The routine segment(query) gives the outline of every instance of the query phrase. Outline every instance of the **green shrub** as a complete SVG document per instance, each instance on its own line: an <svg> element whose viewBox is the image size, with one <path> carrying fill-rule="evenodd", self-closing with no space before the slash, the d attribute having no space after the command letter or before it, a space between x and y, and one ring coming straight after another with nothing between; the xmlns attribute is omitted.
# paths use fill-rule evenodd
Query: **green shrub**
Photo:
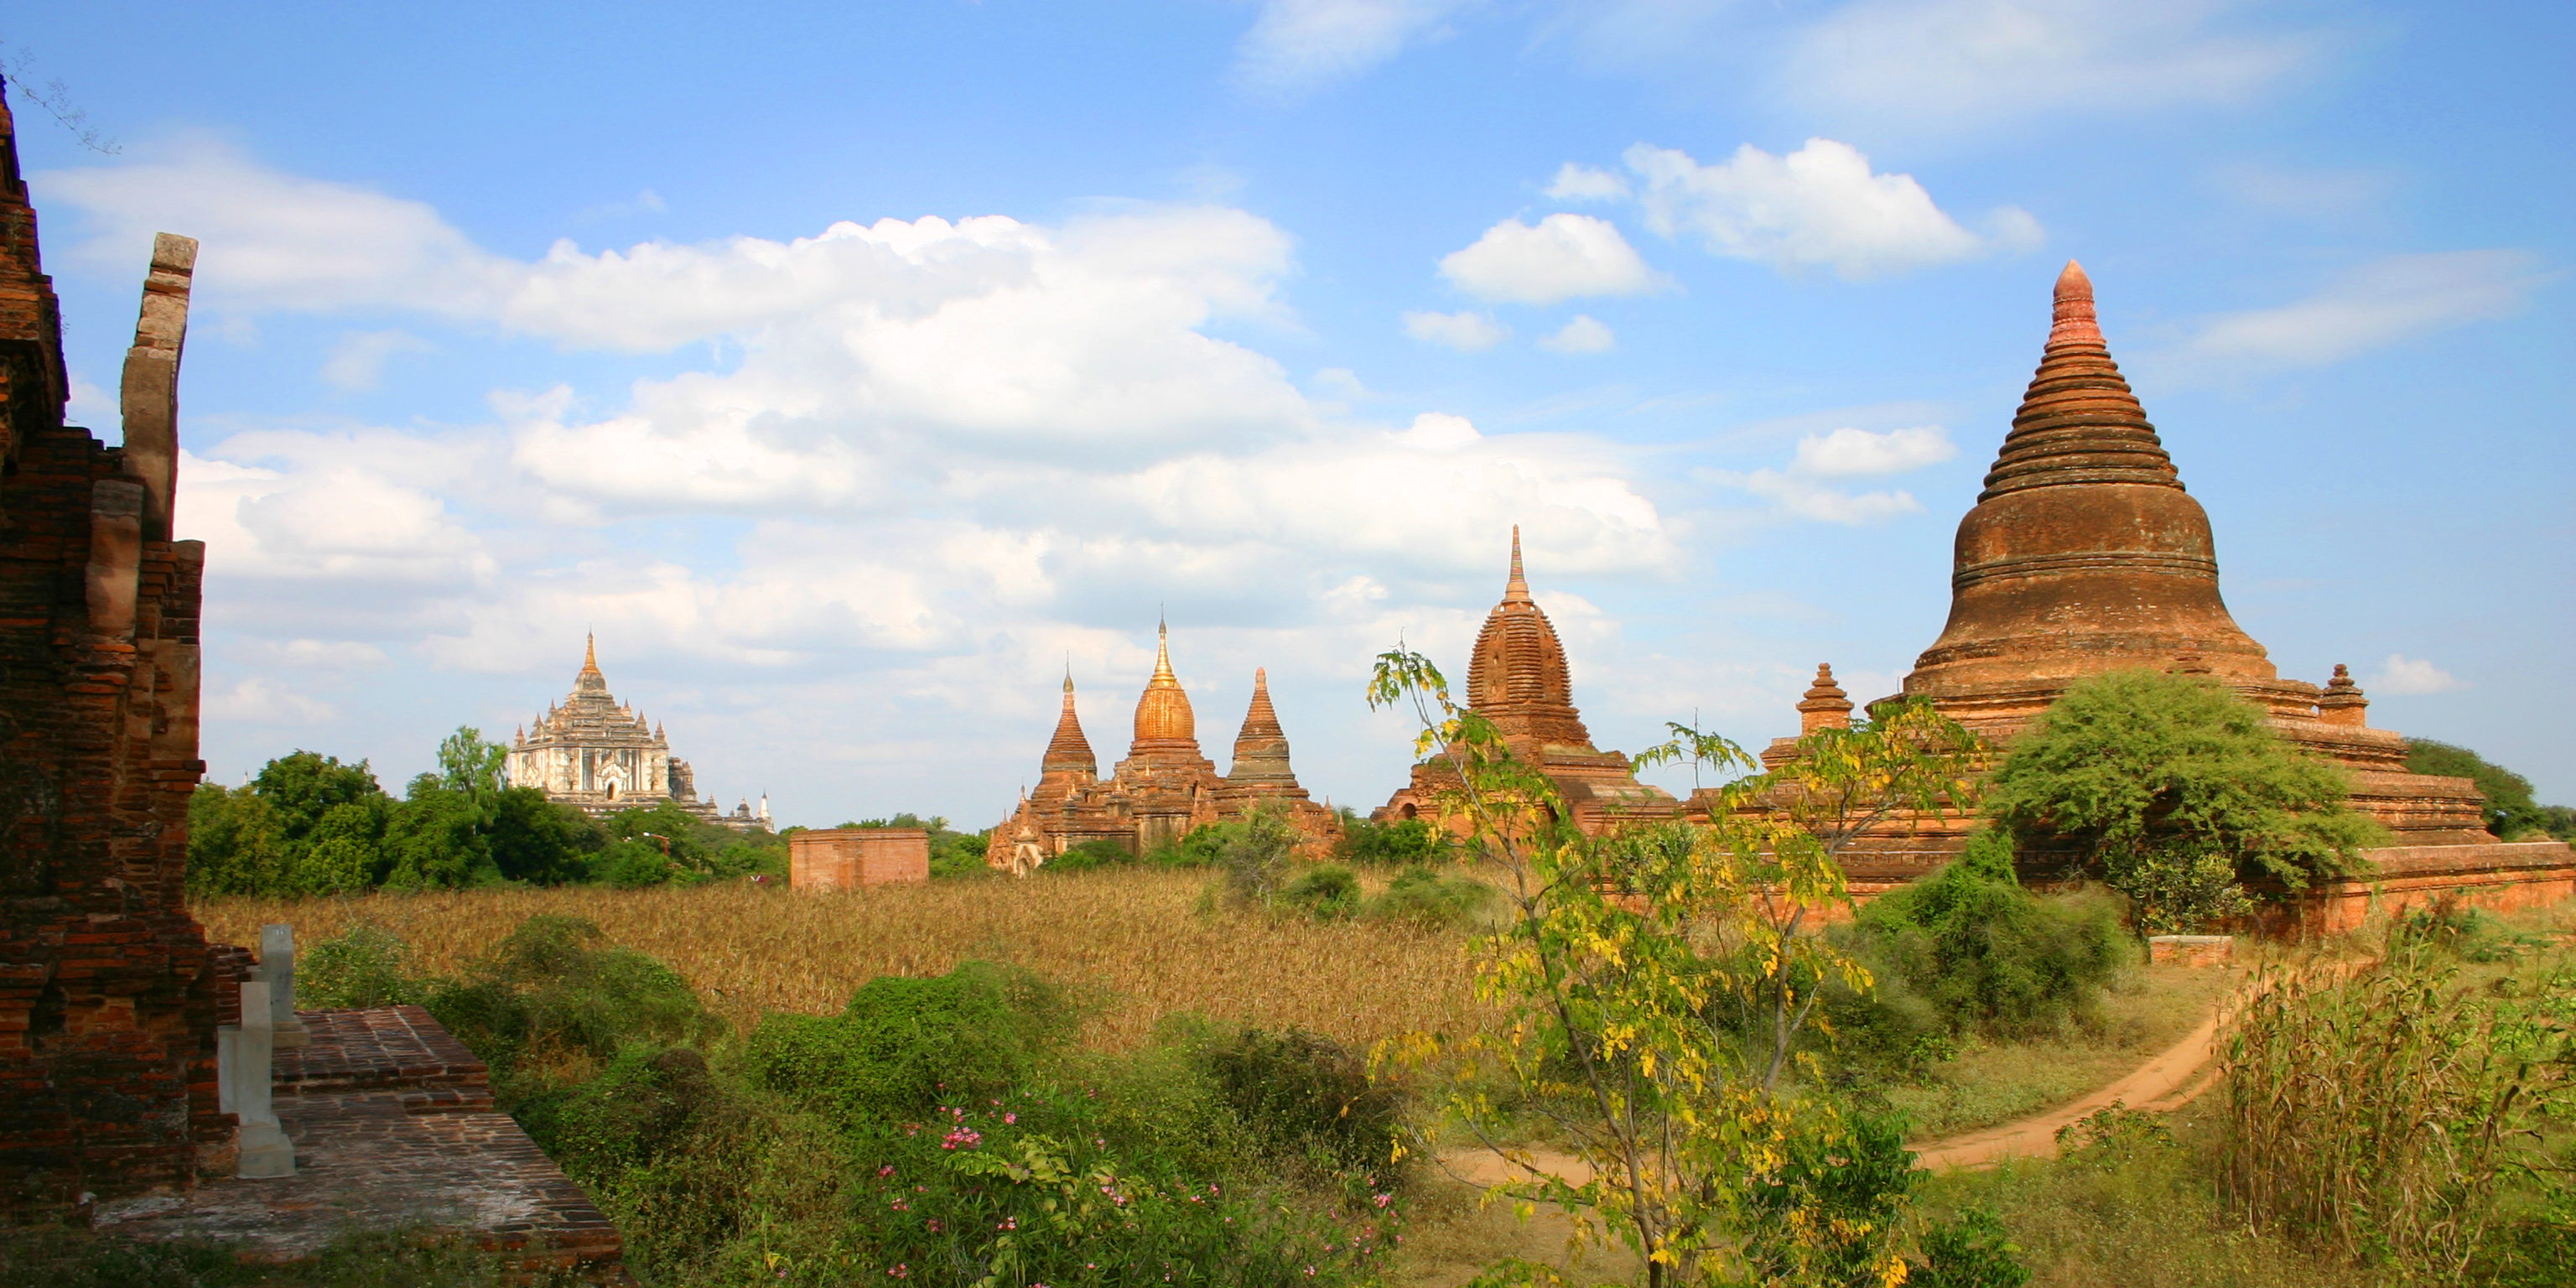
<svg viewBox="0 0 2576 1288"><path fill-rule="evenodd" d="M1920 1241L1925 1260L1910 1266L1905 1283L1916 1288L2022 1288L2033 1278L2033 1271L2019 1259L2020 1248L2011 1241L1994 1211L1981 1206L1968 1208L1955 1219L1927 1227Z"/></svg>
<svg viewBox="0 0 2576 1288"><path fill-rule="evenodd" d="M1202 1058L1219 1095L1234 1109L1270 1158L1301 1159L1321 1170L1365 1177L1392 1175L1403 1104L1395 1090L1370 1078L1364 1060L1329 1037L1294 1029L1279 1034L1248 1027L1231 1038L1208 1046Z"/></svg>
<svg viewBox="0 0 2576 1288"><path fill-rule="evenodd" d="M606 1060L631 1043L666 1045L708 1041L723 1027L679 974L650 955L602 941L602 931L586 919L546 914L530 917L487 954L470 965L463 980L438 984L424 1003L450 1032L492 1066L497 1088L513 1092L510 1076L526 1054L541 1047L556 1046Z"/></svg>
<svg viewBox="0 0 2576 1288"><path fill-rule="evenodd" d="M721 1108L724 1099L701 1052L687 1047L657 1049L638 1045L625 1049L597 1076L572 1089L533 1098L516 1112L519 1120L551 1158L581 1180L608 1178L624 1169L655 1164L682 1146L697 1125Z"/></svg>
<svg viewBox="0 0 2576 1288"><path fill-rule="evenodd" d="M2123 931L2117 902L2098 893L2039 897L2020 885L2014 871L2011 840L1998 830L1975 833L1961 856L1925 877L1885 893L1861 908L1850 930L1842 933L1871 966L1879 984L1879 1022L1892 1033L1954 1032L1970 1028L1991 1033L2027 1032L2088 1012L2105 986L2138 959L2135 941Z"/></svg>
<svg viewBox="0 0 2576 1288"><path fill-rule="evenodd" d="M1080 1017L1067 993L1022 968L967 961L940 978L880 976L859 989L841 1015L830 1017L776 1013L764 1017L745 1045L744 1062L757 1083L844 1122L925 1116L940 1105L1009 1089L1027 1080L1068 1043Z"/></svg>
<svg viewBox="0 0 2576 1288"><path fill-rule="evenodd" d="M379 1007L424 1001L430 990L429 982L412 976L409 945L388 930L369 922L359 922L308 950L297 963L298 1003L314 1009Z"/></svg>
<svg viewBox="0 0 2576 1288"><path fill-rule="evenodd" d="M1221 825L1216 845L1216 862L1221 888L1227 901L1239 905L1269 906L1283 893L1299 836L1283 815L1272 809L1256 807L1240 819Z"/></svg>
<svg viewBox="0 0 2576 1288"><path fill-rule="evenodd" d="M1095 839L1069 847L1063 852L1045 861L1040 871L1070 873L1135 863L1137 857L1117 841L1105 839Z"/></svg>
<svg viewBox="0 0 2576 1288"><path fill-rule="evenodd" d="M1470 925L1497 896L1494 887L1468 877L1446 875L1426 867L1412 867L1398 873L1385 891L1369 902L1364 911L1369 918L1433 929Z"/></svg>
<svg viewBox="0 0 2576 1288"><path fill-rule="evenodd" d="M280 1265L245 1259L240 1244L205 1239L147 1242L88 1232L14 1231L0 1242L0 1288L495 1288L532 1282L524 1273L513 1273L509 1255L487 1252L462 1239L421 1230L378 1230L344 1235L296 1264ZM562 1281L545 1275L533 1283L549 1286Z"/></svg>
<svg viewBox="0 0 2576 1288"><path fill-rule="evenodd" d="M1361 866L1402 866L1428 863L1443 856L1451 844L1450 837L1427 821L1415 818L1380 822L1345 816L1343 836L1336 846L1335 858L1341 862Z"/></svg>
<svg viewBox="0 0 2576 1288"><path fill-rule="evenodd" d="M2319 880L2362 870L2361 850L2384 842L2385 830L2344 805L2351 779L2341 767L2293 747L2270 728L2264 711L2204 677L2126 669L2076 683L2014 742L1990 783L1986 804L1997 820L2027 843L2064 852L2131 899L2133 916L2150 934L2203 929L2249 910L2248 884L2293 893Z"/></svg>
<svg viewBox="0 0 2576 1288"><path fill-rule="evenodd" d="M1758 1283L1858 1285L1883 1282L1876 1274L1890 1247L1900 1241L1917 1179L1913 1153L1903 1148L1904 1121L1895 1115L1828 1116L1829 1127L1791 1133L1768 1175L1754 1177L1744 1232L1743 1254Z"/></svg>
<svg viewBox="0 0 2576 1288"><path fill-rule="evenodd" d="M1313 867L1301 873L1289 882L1281 897L1288 906L1321 920L1346 920L1356 915L1362 904L1361 888L1356 875L1348 867L1327 864Z"/></svg>

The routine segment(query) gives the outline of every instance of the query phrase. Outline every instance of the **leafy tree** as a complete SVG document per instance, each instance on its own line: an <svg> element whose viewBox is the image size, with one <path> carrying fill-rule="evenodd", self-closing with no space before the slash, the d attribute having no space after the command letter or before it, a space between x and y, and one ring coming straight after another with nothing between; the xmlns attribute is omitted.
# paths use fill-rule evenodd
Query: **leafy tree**
<svg viewBox="0 0 2576 1288"><path fill-rule="evenodd" d="M508 753L506 746L484 740L476 727L461 726L440 742L437 758L442 786L479 798L495 797L503 788L503 771Z"/></svg>
<svg viewBox="0 0 2576 1288"><path fill-rule="evenodd" d="M499 874L506 879L545 886L577 881L586 873L588 858L607 842L606 833L579 810L549 802L542 791L529 787L504 787L495 794L489 836L489 849Z"/></svg>
<svg viewBox="0 0 2576 1288"><path fill-rule="evenodd" d="M2315 882L2361 870L2362 851L2385 837L2375 822L2344 807L2350 780L2341 768L2293 748L2270 729L2261 710L2206 678L2127 669L2077 683L2015 741L1992 781L1988 801L1994 817L2024 843L2069 851L2131 900L2137 925L2149 934L2198 929L2250 911L2249 881L2295 893Z"/></svg>
<svg viewBox="0 0 2576 1288"><path fill-rule="evenodd" d="M1514 754L1488 720L1453 703L1444 679L1428 660L1400 648L1379 658L1367 696L1372 706L1411 706L1421 725L1416 752L1443 758L1452 787L1440 805L1463 829L1466 855L1497 870L1510 921L1475 943L1480 995L1504 1008L1503 1023L1448 1048L1421 1034L1381 1052L1382 1058L1450 1063L1449 1113L1520 1169L1509 1196L1561 1205L1576 1219L1578 1239L1617 1238L1642 1255L1650 1288L1747 1280L1802 1284L1895 1282L1905 1275L1899 1244L1910 1203L1910 1173L1892 1136L1787 1079L1804 1029L1828 983L1866 989L1867 970L1823 937L1805 932L1813 918L1848 898L1833 848L1901 808L1950 809L1970 790L1973 740L1925 708L1907 707L1859 729L1817 739L1812 762L1731 783L1711 795L1708 824L1672 823L1596 839L1560 822L1570 814L1551 780ZM1545 1171L1499 1142L1500 1104L1546 1118L1593 1171L1580 1185ZM1727 740L1676 725L1676 739L1656 755L1749 770L1753 761ZM1892 1164L1839 1178L1813 1165L1863 1150Z"/></svg>
<svg viewBox="0 0 2576 1288"><path fill-rule="evenodd" d="M2534 832L2549 832L2547 808L2536 803L2531 782L2524 776L2492 762L2468 748L2428 739L2409 739L2407 749L2407 768L2418 774L2470 778L2485 798L2483 811L2486 828L2501 839L2517 839Z"/></svg>
<svg viewBox="0 0 2576 1288"><path fill-rule="evenodd" d="M306 843L331 807L385 795L365 760L346 765L331 757L300 749L266 763L248 787L274 809L285 842Z"/></svg>
<svg viewBox="0 0 2576 1288"><path fill-rule="evenodd" d="M384 847L387 863L383 884L396 889L457 888L499 879L489 848L485 807L468 793L446 788L440 775L421 774L410 783L405 800L393 808L386 826Z"/></svg>
<svg viewBox="0 0 2576 1288"><path fill-rule="evenodd" d="M359 891L380 883L385 875L384 837L396 806L380 792L331 807L323 815L312 836L312 845L296 861L292 882L294 894L329 894Z"/></svg>
<svg viewBox="0 0 2576 1288"><path fill-rule="evenodd" d="M290 868L283 824L276 807L250 787L229 790L218 783L201 783L190 799L186 883L191 894L253 894L271 892Z"/></svg>
<svg viewBox="0 0 2576 1288"><path fill-rule="evenodd" d="M1356 865L1400 866L1434 861L1448 846L1448 837L1428 821L1417 818L1377 822L1357 817L1355 812L1344 810L1342 839L1336 846L1336 859Z"/></svg>

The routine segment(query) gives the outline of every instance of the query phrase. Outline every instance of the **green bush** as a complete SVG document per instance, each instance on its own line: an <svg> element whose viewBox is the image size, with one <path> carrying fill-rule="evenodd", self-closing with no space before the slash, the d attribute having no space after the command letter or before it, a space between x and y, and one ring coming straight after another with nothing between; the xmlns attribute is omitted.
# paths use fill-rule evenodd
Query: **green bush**
<svg viewBox="0 0 2576 1288"><path fill-rule="evenodd" d="M1403 866L1427 863L1443 857L1452 844L1449 837L1426 820L1412 819L1379 822L1347 816L1343 820L1343 835L1336 847L1335 858L1341 862L1361 866Z"/></svg>
<svg viewBox="0 0 2576 1288"><path fill-rule="evenodd" d="M1234 1109L1271 1159L1301 1159L1319 1170L1371 1178L1392 1176L1403 1102L1393 1088L1370 1079L1365 1060L1329 1037L1294 1029L1279 1034L1248 1027L1229 1039L1208 1045L1202 1058L1219 1095Z"/></svg>
<svg viewBox="0 0 2576 1288"><path fill-rule="evenodd" d="M1118 842L1106 839L1095 839L1069 847L1062 853L1047 859L1040 871L1069 873L1134 863L1137 857Z"/></svg>
<svg viewBox="0 0 2576 1288"><path fill-rule="evenodd" d="M2077 682L2012 744L1987 793L1987 809L2025 844L2065 853L2131 899L2134 918L2150 933L2203 929L2250 910L2247 884L2294 893L2319 880L2362 870L2361 850L2384 841L2384 829L2344 806L2351 780L2340 767L2289 745L2269 727L2264 711L2204 677L2128 669Z"/></svg>
<svg viewBox="0 0 2576 1288"><path fill-rule="evenodd" d="M1219 826L1215 861L1219 885L1228 903L1268 907L1282 895L1289 880L1290 863L1300 837L1283 815L1272 809L1256 807L1242 818Z"/></svg>
<svg viewBox="0 0 2576 1288"><path fill-rule="evenodd" d="M531 917L467 969L464 979L435 985L424 1003L449 1031L492 1066L497 1089L506 1095L518 1090L510 1077L527 1053L553 1045L605 1061L632 1043L667 1045L707 1041L723 1028L678 973L645 953L605 942L596 924L576 917L545 914Z"/></svg>
<svg viewBox="0 0 2576 1288"><path fill-rule="evenodd" d="M745 1045L744 1062L758 1084L841 1121L892 1120L931 1113L938 1105L991 1094L1023 1083L1065 1046L1079 1023L1078 1009L1068 994L1022 968L967 961L940 978L881 976L862 986L839 1017L774 1013L764 1017Z"/></svg>
<svg viewBox="0 0 2576 1288"><path fill-rule="evenodd" d="M2096 892L2039 897L2019 884L2010 839L1997 830L1973 834L1964 853L1930 875L1887 892L1860 909L1850 930L1840 933L1873 969L1880 997L1864 1004L1886 1037L1974 1029L1990 1034L2041 1030L2090 1010L2103 988L2137 960L2136 942L2123 931L2117 902Z"/></svg>
<svg viewBox="0 0 2576 1288"><path fill-rule="evenodd" d="M1346 920L1356 915L1361 908L1362 898L1360 883L1350 868L1327 864L1313 867L1301 873L1289 882L1281 896L1286 905L1321 920Z"/></svg>
<svg viewBox="0 0 2576 1288"><path fill-rule="evenodd" d="M1427 929L1438 929L1472 924L1497 895L1494 887L1468 877L1445 875L1433 869L1416 866L1398 873L1385 891L1368 903L1363 914L1372 919L1400 923Z"/></svg>
<svg viewBox="0 0 2576 1288"><path fill-rule="evenodd" d="M429 984L412 975L409 945L391 932L372 923L359 922L311 948L297 963L298 1003L316 1009L377 1007L420 1002L429 994Z"/></svg>
<svg viewBox="0 0 2576 1288"><path fill-rule="evenodd" d="M2472 749L2428 739L2408 739L2406 769L2419 774L2470 778L2484 798L2483 815L2486 828L2502 840L2513 840L2548 835L2549 814L2535 801L2532 784L2525 776L2489 761Z"/></svg>

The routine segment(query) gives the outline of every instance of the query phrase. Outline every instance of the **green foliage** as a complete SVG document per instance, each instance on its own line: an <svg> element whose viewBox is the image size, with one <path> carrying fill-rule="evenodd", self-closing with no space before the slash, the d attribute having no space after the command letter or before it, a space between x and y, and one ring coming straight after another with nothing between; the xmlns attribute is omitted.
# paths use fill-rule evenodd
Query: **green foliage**
<svg viewBox="0 0 2576 1288"><path fill-rule="evenodd" d="M2151 1153L2180 1147L2173 1133L2159 1115L2126 1108L2124 1102L2114 1101L2111 1105L2057 1129L2053 1139L2067 1164L2112 1170L2130 1164Z"/></svg>
<svg viewBox="0 0 2576 1288"><path fill-rule="evenodd" d="M1336 846L1335 859L1355 866L1404 866L1439 861L1455 848L1449 837L1430 822L1416 818L1377 822L1346 814L1343 820L1343 836Z"/></svg>
<svg viewBox="0 0 2576 1288"><path fill-rule="evenodd" d="M2501 839L2514 840L2539 835L2558 835L2548 825L2553 821L2546 808L2536 803L2531 782L2522 775L2491 762L2471 749L2428 739L2408 739L2406 768L2417 774L2470 778L2485 798L2483 812L2486 828Z"/></svg>
<svg viewBox="0 0 2576 1288"><path fill-rule="evenodd" d="M1064 852L1048 859L1039 869L1043 872L1072 873L1134 863L1137 857L1125 846L1110 839L1094 839L1068 847Z"/></svg>
<svg viewBox="0 0 2576 1288"><path fill-rule="evenodd" d="M1472 924L1497 898L1495 887L1469 877L1445 874L1419 865L1399 872L1381 894L1368 902L1362 914L1372 919L1398 923L1425 929L1437 929Z"/></svg>
<svg viewBox="0 0 2576 1288"><path fill-rule="evenodd" d="M1872 969L1876 996L1850 998L1846 1028L1871 1032L1884 1047L1908 1044L1926 1034L1972 1030L2004 1036L2046 1028L2090 1010L2103 988L2138 957L2134 941L2124 933L2117 902L2095 893L2041 897L2019 885L2009 837L1997 830L1975 832L1961 856L1927 876L1887 892L1860 909L1850 929L1839 933Z"/></svg>
<svg viewBox="0 0 2576 1288"><path fill-rule="evenodd" d="M1156 851L1150 860L1159 866L1175 868L1203 868L1213 866L1218 862L1227 838L1233 834L1228 824L1206 824L1193 829L1175 842Z"/></svg>
<svg viewBox="0 0 2576 1288"><path fill-rule="evenodd" d="M2262 978L2229 1036L2220 1067L2227 1087L2218 1175L2220 1198L2250 1225L2364 1263L2391 1263L2413 1277L2456 1283L2489 1252L2490 1242L2511 1221L2505 1200L2512 1182L2547 1168L2548 1127L2576 1118L2576 962L2563 958L2482 988L2461 985L2457 959L2404 923L2393 926L2378 959L2345 972L2322 966Z"/></svg>
<svg viewBox="0 0 2576 1288"><path fill-rule="evenodd" d="M2074 851L2131 900L2133 916L2149 932L2200 930L2248 910L2247 881L2295 892L2318 880L2359 871L2362 850L2384 838L2376 823L2343 807L2349 781L2342 769L2292 748L2267 726L2262 711L2206 678L2131 669L2077 683L2016 741L1991 783L1988 803L1994 817L2025 843Z"/></svg>
<svg viewBox="0 0 2576 1288"><path fill-rule="evenodd" d="M1356 874L1349 868L1332 863L1309 867L1290 881L1281 893L1281 900L1286 906L1321 920L1347 920L1357 915L1362 907L1362 890Z"/></svg>
<svg viewBox="0 0 2576 1288"><path fill-rule="evenodd" d="M369 922L358 922L302 954L296 966L299 1002L318 1009L367 1008L422 1002L428 996L428 984L413 975L409 945L390 931Z"/></svg>
<svg viewBox="0 0 2576 1288"><path fill-rule="evenodd" d="M501 787L500 768L506 751L465 726L440 743L440 772L416 776L399 802L382 792L364 761L351 766L306 750L273 760L243 789L202 784L191 799L188 880L191 893L288 896L346 893L381 887L404 889L452 888L510 881L552 885L581 878L604 835L578 811L551 804L534 788Z"/></svg>
<svg viewBox="0 0 2576 1288"><path fill-rule="evenodd" d="M2033 1271L2020 1260L2021 1249L2013 1243L1992 1209L1980 1206L1967 1209L1954 1220L1932 1226L1919 1238L1924 1260L1911 1267L1905 1283L1916 1288L2022 1288L2033 1278Z"/></svg>
<svg viewBox="0 0 2576 1288"><path fill-rule="evenodd" d="M986 1096L1026 1082L1067 1043L1081 1017L1067 994L1021 968L967 961L942 977L880 976L859 989L841 1015L830 1017L775 1013L764 1017L745 1045L745 1064L759 1084L842 1122L918 1116L943 1103Z"/></svg>
<svg viewBox="0 0 2576 1288"><path fill-rule="evenodd" d="M1276 1034L1249 1028L1205 1050L1206 1066L1222 1098L1239 1114L1268 1158L1305 1160L1320 1171L1366 1176L1391 1173L1402 1133L1402 1099L1386 1084L1371 1081L1365 1061L1328 1037L1296 1029Z"/></svg>
<svg viewBox="0 0 2576 1288"><path fill-rule="evenodd" d="M1287 891L1293 855L1300 837L1283 813L1257 805L1240 818L1218 826L1214 844L1217 885L1225 901L1240 906L1270 907Z"/></svg>
<svg viewBox="0 0 2576 1288"><path fill-rule="evenodd" d="M1888 818L1961 809L1972 793L1976 738L1921 703L1893 703L1862 725L1810 735L1788 765L1717 788L1706 825L1675 822L1595 839L1561 823L1572 811L1543 770L1522 760L1487 719L1457 706L1429 660L1400 648L1381 656L1367 693L1372 706L1410 705L1420 723L1416 754L1435 757L1454 786L1438 806L1466 828L1466 856L1495 870L1509 921L1475 944L1480 994L1504 1009L1493 1029L1448 1042L1417 1033L1381 1049L1382 1058L1451 1072L1443 1108L1485 1140L1509 1128L1499 1106L1542 1119L1592 1171L1582 1184L1530 1167L1498 1192L1525 1203L1554 1202L1574 1217L1576 1239L1614 1236L1641 1254L1650 1288L1747 1280L1820 1284L1901 1279L1908 1167L1892 1125L1860 1119L1789 1079L1802 1033L1828 987L1866 988L1867 970L1808 926L1819 913L1848 901L1837 851ZM1728 740L1677 725L1673 742L1639 757L1641 764L1686 758L1727 771L1755 764Z"/></svg>
<svg viewBox="0 0 2576 1288"><path fill-rule="evenodd" d="M552 1048L604 1060L637 1043L657 1045L705 1041L723 1027L675 970L644 953L605 942L599 927L583 918L543 914L531 917L467 968L462 980L434 982L425 1004L444 1026L492 1066L497 1089L512 1091L511 1077L526 1057Z"/></svg>

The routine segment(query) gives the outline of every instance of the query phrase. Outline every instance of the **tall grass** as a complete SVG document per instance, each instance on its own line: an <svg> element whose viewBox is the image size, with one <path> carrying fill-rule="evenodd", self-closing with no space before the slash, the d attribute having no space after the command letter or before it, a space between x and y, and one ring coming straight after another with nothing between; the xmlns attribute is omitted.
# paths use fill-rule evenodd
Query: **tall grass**
<svg viewBox="0 0 2576 1288"><path fill-rule="evenodd" d="M2394 932L2380 959L2354 970L2314 967L2272 975L2245 1007L2222 1058L2227 1087L2218 1172L2221 1200L2250 1224L2366 1264L2390 1264L2413 1279L2462 1281L2502 1217L2505 1190L2524 1164L2537 1161L2542 1115L2569 1100L2568 1034L2555 999L2544 992L2529 1006L2514 999L2512 985L2479 989L2458 984L2458 959L2422 938Z"/></svg>
<svg viewBox="0 0 2576 1288"><path fill-rule="evenodd" d="M408 942L416 970L451 975L536 913L570 914L597 922L609 941L645 952L675 967L737 1031L747 1031L767 1010L837 1014L862 984L880 975L934 976L971 957L1014 963L1060 982L1104 990L1110 995L1083 1035L1088 1044L1114 1050L1140 1047L1163 1016L1187 1012L1274 1029L1304 1028L1364 1049L1382 1037L1415 1030L1459 1034L1485 1022L1464 953L1466 932L1386 923L1322 922L1259 912L1197 909L1204 873L1124 868L1022 879L940 882L821 894L739 884L629 890L583 887L377 894L297 900L233 897L199 900L194 911L216 942L254 943L264 922L292 922L301 944L314 945L355 923L376 923Z"/></svg>

